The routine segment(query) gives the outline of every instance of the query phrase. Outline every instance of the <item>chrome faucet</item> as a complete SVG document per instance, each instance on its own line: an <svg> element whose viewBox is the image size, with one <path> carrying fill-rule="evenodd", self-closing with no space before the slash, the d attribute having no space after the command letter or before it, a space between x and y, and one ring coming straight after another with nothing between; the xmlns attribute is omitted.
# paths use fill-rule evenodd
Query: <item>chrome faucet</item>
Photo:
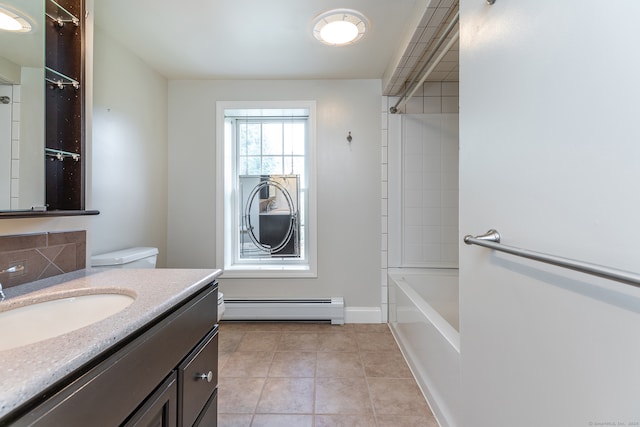
<svg viewBox="0 0 640 427"><path fill-rule="evenodd" d="M4 270L0 270L0 274L7 273L14 273L23 271L25 268L22 264L18 264ZM4 301L6 297L3 291L2 285L0 282L0 302Z"/></svg>

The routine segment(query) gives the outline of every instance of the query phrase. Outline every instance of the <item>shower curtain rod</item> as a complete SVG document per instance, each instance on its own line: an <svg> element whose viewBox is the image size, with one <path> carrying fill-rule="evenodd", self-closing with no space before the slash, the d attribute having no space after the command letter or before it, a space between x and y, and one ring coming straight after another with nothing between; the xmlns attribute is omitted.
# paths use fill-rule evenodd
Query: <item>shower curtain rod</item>
<svg viewBox="0 0 640 427"><path fill-rule="evenodd" d="M424 82L442 59L455 43L459 37L459 30L456 31L448 43L428 69L424 72L425 68L429 65L436 54L459 20L459 10L449 23L449 24L439 39L434 49L421 68L416 75L422 75L422 78L414 85L412 90L409 93L409 88L406 89L394 106L390 107L390 113L394 114L398 112L398 106L403 107L410 100L417 90Z"/></svg>
<svg viewBox="0 0 640 427"><path fill-rule="evenodd" d="M640 287L640 275L630 272L590 263L535 251L504 245L500 243L500 235L498 231L492 229L483 235L475 236L468 235L464 237L464 243L471 245L477 245L529 259L548 264L619 282L636 287Z"/></svg>

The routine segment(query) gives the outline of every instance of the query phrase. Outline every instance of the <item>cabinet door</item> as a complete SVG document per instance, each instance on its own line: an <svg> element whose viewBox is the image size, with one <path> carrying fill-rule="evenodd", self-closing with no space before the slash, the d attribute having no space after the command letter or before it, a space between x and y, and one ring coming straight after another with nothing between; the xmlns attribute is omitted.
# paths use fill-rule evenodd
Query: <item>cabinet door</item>
<svg viewBox="0 0 640 427"><path fill-rule="evenodd" d="M179 427L192 427L194 423L214 392L217 386L218 342L218 327L216 326L179 366L178 371L180 384L179 419Z"/></svg>
<svg viewBox="0 0 640 427"><path fill-rule="evenodd" d="M177 423L177 375L174 371L143 404L122 426L126 427L176 427Z"/></svg>

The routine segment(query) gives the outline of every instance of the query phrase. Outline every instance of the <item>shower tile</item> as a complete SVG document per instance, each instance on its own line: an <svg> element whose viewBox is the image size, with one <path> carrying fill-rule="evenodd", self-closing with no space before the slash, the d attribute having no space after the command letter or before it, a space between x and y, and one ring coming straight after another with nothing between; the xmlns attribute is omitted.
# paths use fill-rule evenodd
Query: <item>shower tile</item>
<svg viewBox="0 0 640 427"><path fill-rule="evenodd" d="M438 263L441 259L442 245L438 244L425 244L422 246L423 262L432 263Z"/></svg>
<svg viewBox="0 0 640 427"><path fill-rule="evenodd" d="M422 101L422 97L416 97L409 99L409 100L405 105L405 110L407 114L420 114L424 113L424 106Z"/></svg>
<svg viewBox="0 0 640 427"><path fill-rule="evenodd" d="M445 96L459 96L459 82L443 82L442 85L442 95Z"/></svg>
<svg viewBox="0 0 640 427"><path fill-rule="evenodd" d="M437 114L442 112L441 99L440 97L427 96L423 98L423 109L425 114Z"/></svg>
<svg viewBox="0 0 640 427"><path fill-rule="evenodd" d="M429 172L427 171L420 175L420 181L418 181L419 186L416 188L423 190L441 190L442 186L442 179L441 172Z"/></svg>
<svg viewBox="0 0 640 427"><path fill-rule="evenodd" d="M434 208L430 207L428 208L423 208L421 212L423 220L422 225L429 226L440 226L442 223L442 210L439 208Z"/></svg>
<svg viewBox="0 0 640 427"><path fill-rule="evenodd" d="M458 113L459 111L459 98L457 97L442 97L442 113Z"/></svg>
<svg viewBox="0 0 640 427"><path fill-rule="evenodd" d="M442 94L442 84L439 82L425 82L423 86L424 90L424 96L427 97L440 97Z"/></svg>

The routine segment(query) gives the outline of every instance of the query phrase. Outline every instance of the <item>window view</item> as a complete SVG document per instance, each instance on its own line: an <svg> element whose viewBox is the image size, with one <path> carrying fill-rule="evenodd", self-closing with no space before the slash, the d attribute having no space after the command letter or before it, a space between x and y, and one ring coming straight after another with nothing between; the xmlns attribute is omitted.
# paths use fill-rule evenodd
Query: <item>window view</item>
<svg viewBox="0 0 640 427"><path fill-rule="evenodd" d="M225 199L225 251L225 268L257 270L272 268L299 270L309 268L309 188L310 142L309 109L305 108L289 109L224 109L225 185L228 195Z"/></svg>

